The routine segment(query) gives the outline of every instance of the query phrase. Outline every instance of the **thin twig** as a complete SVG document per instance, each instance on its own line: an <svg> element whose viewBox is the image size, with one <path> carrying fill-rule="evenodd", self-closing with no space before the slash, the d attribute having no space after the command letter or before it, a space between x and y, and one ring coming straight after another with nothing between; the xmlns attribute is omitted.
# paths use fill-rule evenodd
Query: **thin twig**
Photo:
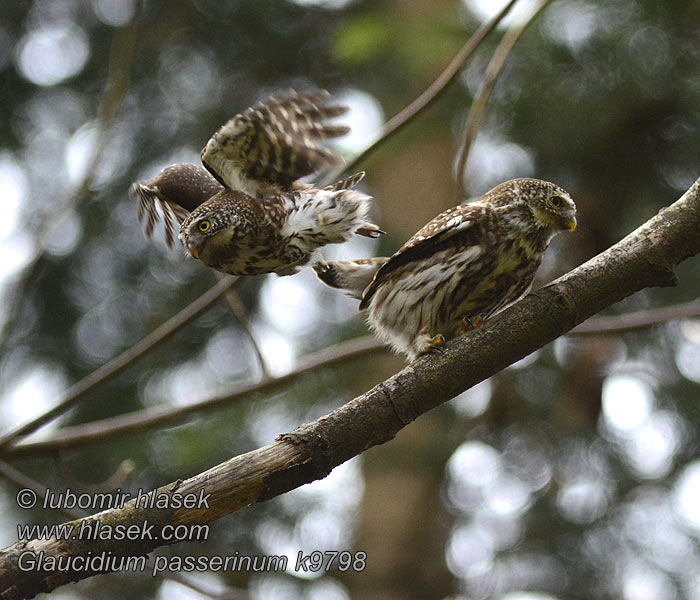
<svg viewBox="0 0 700 600"><path fill-rule="evenodd" d="M260 372L259 379L263 379L269 376L269 372L266 361L262 352L260 344L252 329L250 322L249 314L237 293L230 289L225 295L225 299L231 312L238 321L251 344L259 366ZM225 276L217 271L212 271L219 282Z"/></svg>
<svg viewBox="0 0 700 600"><path fill-rule="evenodd" d="M523 22L513 26L506 32L494 53L485 71L483 80L470 109L465 130L464 142L460 150L456 169L457 179L465 197L467 196L465 173L470 149L479 129L485 108L506 61L518 39L538 14L549 4L551 0L542 0L529 17Z"/></svg>
<svg viewBox="0 0 700 600"><path fill-rule="evenodd" d="M0 453L18 437L28 435L65 412L89 391L117 375L133 362L151 350L158 344L172 335L206 310L235 284L238 279L234 277L228 277L221 281L193 302L138 342L73 385L60 397L55 406L21 426L3 435L0 439Z"/></svg>
<svg viewBox="0 0 700 600"><path fill-rule="evenodd" d="M137 27L135 18L126 26L116 29L111 43L107 79L101 100L97 110L97 136L94 152L82 178L78 185L62 203L57 203L42 221L37 224L34 255L18 278L9 294L8 301L9 307L0 326L0 357L3 353L25 297L25 290L34 279L45 253L51 233L67 212L81 204L88 196L107 147L111 139L111 127L122 106L130 84L132 63L134 54Z"/></svg>
<svg viewBox="0 0 700 600"><path fill-rule="evenodd" d="M452 60L446 68L420 96L391 119L382 127L379 138L347 164L327 175L324 179L322 186L338 179L343 173L354 169L383 144L394 134L434 102L457 77L462 67L485 38L500 22L507 15L518 0L510 0L506 6L496 15L492 19L481 25Z"/></svg>
<svg viewBox="0 0 700 600"><path fill-rule="evenodd" d="M249 315L239 296L232 289L225 294L225 299L232 313L239 322L249 340L250 341L260 369L260 375L259 379L263 379L269 376L269 372L260 344L251 327Z"/></svg>
<svg viewBox="0 0 700 600"><path fill-rule="evenodd" d="M600 316L592 318L582 323L570 331L567 335L593 335L621 333L654 326L674 320L696 317L700 316L700 299L685 303L681 303L664 307L638 311L612 316Z"/></svg>
<svg viewBox="0 0 700 600"><path fill-rule="evenodd" d="M28 489L35 493L38 500L41 500L41 506L46 497L48 488L15 468L5 461L0 460L0 476L14 484L21 489ZM90 513L77 509L69 509L62 506L58 510L71 519L79 519Z"/></svg>
<svg viewBox="0 0 700 600"><path fill-rule="evenodd" d="M191 413L207 410L238 400L252 393L267 391L290 382L309 372L380 350L382 346L369 336L340 344L310 356L298 368L283 376L264 378L259 382L245 386L227 394L213 397L182 407L158 407L63 429L45 440L34 442L19 439L3 452L7 456L21 456L51 452L78 447L119 437L171 422L180 420ZM689 302L658 308L612 316L603 316L591 318L570 331L567 335L599 335L620 333L650 327L673 320L700 316L700 299Z"/></svg>
<svg viewBox="0 0 700 600"><path fill-rule="evenodd" d="M81 490L82 493L96 493L110 491L122 487L137 467L135 461L129 458L122 460L113 473L103 480L93 484L88 484L78 479L64 459L62 452L56 452L53 457L53 461L56 466L57 472L72 488Z"/></svg>
<svg viewBox="0 0 700 600"><path fill-rule="evenodd" d="M310 372L329 367L362 356L384 350L383 346L371 336L367 336L338 344L310 355L295 369L287 374L275 377L269 376L256 383L249 383L227 393L213 396L185 406L163 405L89 423L65 428L53 434L45 440L33 442L22 439L15 439L11 445L4 449L3 456L23 456L58 451L96 443L147 430L157 426L180 421L185 417L193 413L213 409L246 398L255 393L266 392L287 384Z"/></svg>

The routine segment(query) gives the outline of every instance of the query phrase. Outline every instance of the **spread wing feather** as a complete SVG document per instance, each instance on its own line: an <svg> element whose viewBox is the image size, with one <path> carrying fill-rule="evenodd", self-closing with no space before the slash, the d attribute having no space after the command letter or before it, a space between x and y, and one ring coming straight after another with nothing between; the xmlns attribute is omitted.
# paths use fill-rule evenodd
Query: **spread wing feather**
<svg viewBox="0 0 700 600"><path fill-rule="evenodd" d="M315 172L327 165L338 162L341 158L318 143L322 140L340 136L350 131L347 126L326 124L327 120L346 113L347 107L326 104L329 94L323 90L300 94L290 91L258 104L233 117L214 134L202 151L202 162L217 180L231 189L257 193L258 181L285 186L300 178Z"/></svg>

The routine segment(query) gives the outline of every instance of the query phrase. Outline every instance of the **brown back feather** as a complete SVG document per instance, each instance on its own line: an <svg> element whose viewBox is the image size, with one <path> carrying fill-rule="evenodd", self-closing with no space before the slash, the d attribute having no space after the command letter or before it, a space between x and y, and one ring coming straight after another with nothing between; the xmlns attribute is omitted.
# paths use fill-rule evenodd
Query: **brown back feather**
<svg viewBox="0 0 700 600"><path fill-rule="evenodd" d="M477 233L471 223L481 220L490 209L486 206L478 203L451 208L434 218L413 236L379 269L372 282L366 290L360 303L359 310L365 309L377 289L392 271L412 261L420 259L440 250L453 241L454 236L477 238ZM462 217L461 223L457 223L454 219Z"/></svg>

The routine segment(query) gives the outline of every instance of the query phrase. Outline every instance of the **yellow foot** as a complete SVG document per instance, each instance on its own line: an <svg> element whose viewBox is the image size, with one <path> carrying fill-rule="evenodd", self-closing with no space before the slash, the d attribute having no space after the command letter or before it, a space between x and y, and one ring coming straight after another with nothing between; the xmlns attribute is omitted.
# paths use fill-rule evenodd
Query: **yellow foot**
<svg viewBox="0 0 700 600"><path fill-rule="evenodd" d="M444 352L444 346L446 342L445 338L442 334L438 334L429 342L426 351L429 352L440 352L440 353Z"/></svg>
<svg viewBox="0 0 700 600"><path fill-rule="evenodd" d="M463 334L469 331L473 330L484 322L484 318L483 315L480 315L475 318L471 319L467 317L462 318L461 323L462 327L460 333Z"/></svg>

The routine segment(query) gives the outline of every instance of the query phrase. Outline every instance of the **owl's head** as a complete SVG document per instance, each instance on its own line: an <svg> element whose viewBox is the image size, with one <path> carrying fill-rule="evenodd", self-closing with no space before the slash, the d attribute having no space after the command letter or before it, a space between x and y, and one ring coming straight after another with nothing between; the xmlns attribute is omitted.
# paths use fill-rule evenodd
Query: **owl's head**
<svg viewBox="0 0 700 600"><path fill-rule="evenodd" d="M565 230L574 231L577 225L576 214L576 205L568 193L562 188L553 183L541 180L528 178L524 178L511 181L518 195L525 202L531 211L538 225L547 229L553 234Z"/></svg>
<svg viewBox="0 0 700 600"><path fill-rule="evenodd" d="M228 245L236 232L237 215L230 208L226 202L222 202L217 195L194 210L181 224L179 238L188 254L208 264L217 250Z"/></svg>

